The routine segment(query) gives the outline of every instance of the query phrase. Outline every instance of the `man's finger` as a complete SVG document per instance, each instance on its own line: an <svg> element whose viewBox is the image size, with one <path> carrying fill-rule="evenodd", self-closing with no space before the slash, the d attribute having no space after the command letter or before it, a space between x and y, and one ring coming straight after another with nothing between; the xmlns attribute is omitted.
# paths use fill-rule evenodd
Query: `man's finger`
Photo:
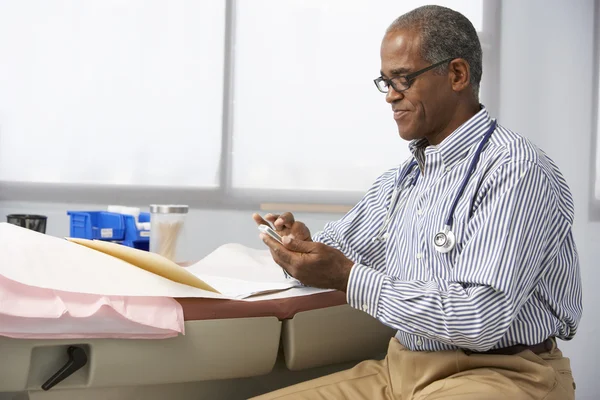
<svg viewBox="0 0 600 400"><path fill-rule="evenodd" d="M284 236L283 239L283 243L286 249L299 253L310 253L314 251L316 244L311 241L304 241L295 239L290 236Z"/></svg>
<svg viewBox="0 0 600 400"><path fill-rule="evenodd" d="M254 221L259 225L264 224L264 225L268 225L270 224L257 213L254 213L252 216Z"/></svg>
<svg viewBox="0 0 600 400"><path fill-rule="evenodd" d="M270 223L274 223L279 217L279 215L277 214L267 213L266 215L265 213L264 219L270 222Z"/></svg>
<svg viewBox="0 0 600 400"><path fill-rule="evenodd" d="M274 222L274 225L277 230L281 230L284 228L291 228L295 221L293 214L289 212L285 212L279 216L278 217Z"/></svg>
<svg viewBox="0 0 600 400"><path fill-rule="evenodd" d="M274 239L268 235L261 233L260 237L263 241L270 249L274 260L281 266L287 269L292 263L294 259L294 253L286 248Z"/></svg>

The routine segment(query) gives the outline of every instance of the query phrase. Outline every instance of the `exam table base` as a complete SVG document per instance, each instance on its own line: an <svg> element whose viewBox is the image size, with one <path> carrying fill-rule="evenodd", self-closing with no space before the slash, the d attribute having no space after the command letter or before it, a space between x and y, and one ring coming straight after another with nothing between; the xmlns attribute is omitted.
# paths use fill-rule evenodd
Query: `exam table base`
<svg viewBox="0 0 600 400"><path fill-rule="evenodd" d="M164 340L85 340L80 343L76 340L19 340L0 338L0 354L5 362L0 364L0 400L139 400L174 398L179 400L194 399L244 399L296 383L349 368L362 360L382 358L395 331L370 316L347 305L336 305L328 307L297 312L290 318L281 319L274 316L191 321L186 321L186 335ZM67 346L82 344L89 353L91 362L49 391L41 390L41 384L65 362L61 358Z"/></svg>
<svg viewBox="0 0 600 400"><path fill-rule="evenodd" d="M241 400L297 383L353 367L357 362L346 363L314 368L301 371L291 371L286 367L283 353L280 353L274 369L269 374L257 377L174 384L131 386L112 388L96 388L42 391L33 391L20 393L12 395L0 393L0 400L108 400L162 400L170 398L181 400L199 400L203 399L220 400Z"/></svg>
<svg viewBox="0 0 600 400"><path fill-rule="evenodd" d="M272 369L278 354L282 322L275 317L260 317L222 320L186 321L186 335L169 339L151 340L87 339L33 340L20 340L0 337L0 392L40 391L44 382L68 361L66 350L69 346L85 347L90 362L44 394L62 390L72 390L193 382L256 376L268 374Z"/></svg>

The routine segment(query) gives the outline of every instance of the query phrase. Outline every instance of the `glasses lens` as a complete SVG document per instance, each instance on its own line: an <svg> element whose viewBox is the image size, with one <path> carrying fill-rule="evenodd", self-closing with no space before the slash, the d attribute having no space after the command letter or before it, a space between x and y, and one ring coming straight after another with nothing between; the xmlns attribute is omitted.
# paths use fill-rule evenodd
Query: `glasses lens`
<svg viewBox="0 0 600 400"><path fill-rule="evenodd" d="M384 93L387 93L388 91L388 86L387 82L382 79L383 78L378 78L375 82L378 89L380 91Z"/></svg>
<svg viewBox="0 0 600 400"><path fill-rule="evenodd" d="M407 90L410 86L409 82L403 77L401 77L393 79L393 83L395 90L399 91L403 91Z"/></svg>
<svg viewBox="0 0 600 400"><path fill-rule="evenodd" d="M403 77L397 77L390 80L385 79L381 78L376 79L375 82L379 91L384 93L388 93L390 85L393 86L393 89L398 92L402 92L408 89L410 86L409 82Z"/></svg>

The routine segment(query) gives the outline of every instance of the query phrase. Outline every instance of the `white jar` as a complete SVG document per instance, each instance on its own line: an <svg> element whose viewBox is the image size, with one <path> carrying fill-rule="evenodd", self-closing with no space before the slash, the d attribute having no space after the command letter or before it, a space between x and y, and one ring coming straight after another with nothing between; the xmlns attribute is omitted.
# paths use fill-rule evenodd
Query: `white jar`
<svg viewBox="0 0 600 400"><path fill-rule="evenodd" d="M185 231L185 220L189 207L186 205L150 205L151 216L150 251L161 255L175 262L180 262L187 261L182 259L182 245L184 241Z"/></svg>

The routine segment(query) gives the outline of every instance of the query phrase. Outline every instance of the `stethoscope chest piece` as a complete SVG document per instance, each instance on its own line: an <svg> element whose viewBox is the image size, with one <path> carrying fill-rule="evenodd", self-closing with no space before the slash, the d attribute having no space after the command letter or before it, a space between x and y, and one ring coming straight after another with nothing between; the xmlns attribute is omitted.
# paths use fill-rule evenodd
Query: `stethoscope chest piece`
<svg viewBox="0 0 600 400"><path fill-rule="evenodd" d="M450 230L448 226L445 229L437 233L434 237L434 246L435 250L441 253L448 253L454 248L456 243L456 239L454 233Z"/></svg>

